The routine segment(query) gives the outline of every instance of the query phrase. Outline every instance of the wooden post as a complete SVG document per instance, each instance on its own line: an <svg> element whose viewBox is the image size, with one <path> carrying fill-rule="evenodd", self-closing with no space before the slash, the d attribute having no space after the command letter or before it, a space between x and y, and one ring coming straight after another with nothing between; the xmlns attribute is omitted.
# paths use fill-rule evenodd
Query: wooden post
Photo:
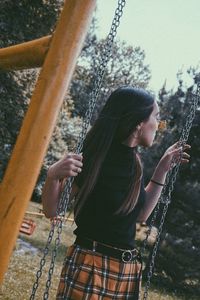
<svg viewBox="0 0 200 300"><path fill-rule="evenodd" d="M45 36L45 37L31 41L12 46L0 49L0 70L16 70L40 67L43 65L44 60L49 48L51 39L53 37L49 36Z"/></svg>
<svg viewBox="0 0 200 300"><path fill-rule="evenodd" d="M26 115L3 180L0 187L0 282L1 284L9 262L10 256L14 247L21 223L39 173L56 121L67 88L70 82L71 77L86 34L89 22L97 0L67 0L65 4L62 12L47 55Z"/></svg>

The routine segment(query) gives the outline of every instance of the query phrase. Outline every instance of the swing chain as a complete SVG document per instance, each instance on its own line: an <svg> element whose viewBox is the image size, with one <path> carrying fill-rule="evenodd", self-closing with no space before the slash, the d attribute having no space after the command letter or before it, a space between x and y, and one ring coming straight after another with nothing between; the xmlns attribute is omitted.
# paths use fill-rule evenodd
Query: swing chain
<svg viewBox="0 0 200 300"><path fill-rule="evenodd" d="M44 266L45 266L46 260L46 258L49 252L49 245L50 245L53 238L54 232L54 228L52 228L50 229L48 237L47 242L44 249L43 250L43 255L40 261L40 265L39 269L36 274L36 279L33 285L32 292L31 297L30 295L30 300L33 300L35 298L35 294L39 285L39 281L42 275L42 271Z"/></svg>
<svg viewBox="0 0 200 300"><path fill-rule="evenodd" d="M126 3L126 0L118 0L118 5L115 11L115 14L112 23L111 28L102 51L102 55L100 65L98 68L97 76L94 83L94 87L89 98L90 99L87 111L86 111L84 119L85 121L83 124L82 130L80 134L78 143L76 149L76 153L80 153L82 149L84 140L88 129L93 112L96 104L97 100L101 87L103 78L106 68L107 64L111 57L112 47L114 40L115 37L117 33L117 30L120 24L120 18L122 17L123 13L123 9Z"/></svg>
<svg viewBox="0 0 200 300"><path fill-rule="evenodd" d="M46 282L46 288L43 297L43 299L47 300L49 297L49 291L51 284L51 279L53 274L55 263L58 248L60 244L61 239L62 227L65 214L66 214L67 208L69 201L69 196L71 192L73 180L72 176L71 178L69 178L66 185L65 186L66 190L66 194L65 196L63 192L61 195L61 198L57 209L55 222L52 222L52 231L54 232L56 227L57 228L57 232L56 230L57 235L55 239L54 247L52 251L51 260L49 269L48 274L48 278ZM50 243L49 245L46 247L49 247Z"/></svg>
<svg viewBox="0 0 200 300"><path fill-rule="evenodd" d="M120 20L123 14L123 9L126 3L126 0L118 0L118 5L115 12L110 31L106 40L102 53L101 58L101 62L98 71L97 76L94 83L93 91L91 92L88 110L86 111L81 132L79 135L77 146L75 152L80 153L82 149L84 140L89 126L93 111L95 107L99 93L102 83L106 67L110 58L114 39L117 33L117 30L120 24ZM57 210L56 216L58 216L55 221L52 222L52 226L48 237L46 245L43 251L43 256L40 262L40 267L36 274L36 279L32 289L32 293L29 300L35 299L35 295L39 285L39 281L42 275L43 268L46 262L46 258L49 252L49 247L52 241L56 227L57 229L57 236L55 240L54 248L52 252L50 265L48 273L48 278L46 282L46 288L42 299L48 299L49 295L49 291L51 284L51 280L54 269L57 252L60 242L60 238L62 231L62 227L63 219L66 213L69 201L69 194L70 196L73 180L72 176L66 181Z"/></svg>
<svg viewBox="0 0 200 300"><path fill-rule="evenodd" d="M149 267L149 271L147 275L147 280L145 288L144 295L143 299L146 300L148 296L148 292L150 285L151 278L153 274L154 264L161 237L162 230L170 202L171 198L171 194L174 188L174 186L180 166L181 162L181 151L179 159L174 168L174 161L172 161L172 167L167 175L166 182L162 192L153 216L146 238L144 242L143 251L144 252L152 228L157 216L159 208L161 202L164 203L163 211L158 231L151 258L151 262ZM195 94L192 93L188 94L188 100L192 99L192 104L188 115L186 119L186 123L179 140L178 146L183 146L188 139L189 135L195 116L196 111L198 107L200 96L200 83L197 84L197 89ZM165 195L166 191L168 185L168 189L167 198ZM168 201L162 201L165 196Z"/></svg>

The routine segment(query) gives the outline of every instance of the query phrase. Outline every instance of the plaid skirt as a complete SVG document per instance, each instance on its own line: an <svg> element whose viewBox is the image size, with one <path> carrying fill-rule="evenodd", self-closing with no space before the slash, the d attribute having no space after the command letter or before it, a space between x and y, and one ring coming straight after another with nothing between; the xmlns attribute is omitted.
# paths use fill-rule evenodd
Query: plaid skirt
<svg viewBox="0 0 200 300"><path fill-rule="evenodd" d="M137 261L134 261L126 263L122 262L117 259L109 257L93 251L82 248L76 244L68 248L66 257L64 261L63 267L57 293L56 299L75 300L99 300L118 299L122 300L129 299L135 300L139 299L139 289L141 282L141 263Z"/></svg>

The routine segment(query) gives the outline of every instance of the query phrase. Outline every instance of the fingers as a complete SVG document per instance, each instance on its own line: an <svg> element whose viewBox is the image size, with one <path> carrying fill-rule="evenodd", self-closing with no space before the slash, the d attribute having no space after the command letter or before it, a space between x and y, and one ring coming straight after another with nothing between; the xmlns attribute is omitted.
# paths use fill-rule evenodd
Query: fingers
<svg viewBox="0 0 200 300"><path fill-rule="evenodd" d="M82 160L83 159L82 154L68 153L64 159L66 174L68 176L73 176L73 177L78 175L82 170L83 165Z"/></svg>
<svg viewBox="0 0 200 300"><path fill-rule="evenodd" d="M75 159L70 159L70 161L68 161L72 164L70 165L73 166L76 168L82 168L83 164L81 161L73 160Z"/></svg>
<svg viewBox="0 0 200 300"><path fill-rule="evenodd" d="M61 159L50 167L48 171L48 177L53 179L58 180L69 177L73 176L73 177L78 175L82 170L83 165L82 160L83 159L82 154L80 154L68 153L65 157Z"/></svg>
<svg viewBox="0 0 200 300"><path fill-rule="evenodd" d="M186 143L178 141L176 143L172 145L169 149L174 150L174 149L187 150L191 148L192 147L188 144L184 144Z"/></svg>
<svg viewBox="0 0 200 300"><path fill-rule="evenodd" d="M183 152L183 151L191 148L191 146L189 145L185 145L184 147L180 147L175 149L171 151L170 151L169 155L173 156L172 157L172 163L174 167L177 163L181 162L179 163L188 163L190 158L190 156L187 152Z"/></svg>
<svg viewBox="0 0 200 300"><path fill-rule="evenodd" d="M184 152L183 152L181 156L181 163L188 163L190 158L190 155L188 153Z"/></svg>
<svg viewBox="0 0 200 300"><path fill-rule="evenodd" d="M183 152L183 151L191 149L191 146L189 144L185 144L180 146L180 144L181 143L177 142L168 149L170 153L185 153L187 152Z"/></svg>
<svg viewBox="0 0 200 300"><path fill-rule="evenodd" d="M74 165L72 165L71 170L75 173L76 173L77 176L78 174L79 173L82 171L82 168L78 166Z"/></svg>
<svg viewBox="0 0 200 300"><path fill-rule="evenodd" d="M191 149L191 146L189 144L186 144L183 146L183 150L187 150Z"/></svg>
<svg viewBox="0 0 200 300"><path fill-rule="evenodd" d="M68 177L68 176L71 177L71 176L74 177L78 175L82 170L81 168L73 166L70 166L69 168L65 170L65 176Z"/></svg>
<svg viewBox="0 0 200 300"><path fill-rule="evenodd" d="M83 159L82 152L81 154L69 153L65 156L65 159L73 159L78 161L82 161Z"/></svg>
<svg viewBox="0 0 200 300"><path fill-rule="evenodd" d="M68 172L68 176L73 177L75 177L80 173L76 171L78 170L69 170Z"/></svg>
<svg viewBox="0 0 200 300"><path fill-rule="evenodd" d="M189 159L190 157L190 156L187 152L183 152L182 154L182 158Z"/></svg>
<svg viewBox="0 0 200 300"><path fill-rule="evenodd" d="M189 163L189 160L187 159L181 159L181 163L186 164L184 163Z"/></svg>

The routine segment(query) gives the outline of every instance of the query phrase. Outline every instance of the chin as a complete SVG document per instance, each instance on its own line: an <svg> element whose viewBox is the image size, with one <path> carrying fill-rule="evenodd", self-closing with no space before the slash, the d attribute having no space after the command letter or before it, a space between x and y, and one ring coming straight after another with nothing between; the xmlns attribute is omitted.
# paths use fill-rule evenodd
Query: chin
<svg viewBox="0 0 200 300"><path fill-rule="evenodd" d="M146 148L148 148L152 146L153 144L153 140L149 141L145 140L146 141L143 141L139 144L142 146Z"/></svg>
<svg viewBox="0 0 200 300"><path fill-rule="evenodd" d="M149 148L154 144L152 143L148 143L144 146L147 148Z"/></svg>

